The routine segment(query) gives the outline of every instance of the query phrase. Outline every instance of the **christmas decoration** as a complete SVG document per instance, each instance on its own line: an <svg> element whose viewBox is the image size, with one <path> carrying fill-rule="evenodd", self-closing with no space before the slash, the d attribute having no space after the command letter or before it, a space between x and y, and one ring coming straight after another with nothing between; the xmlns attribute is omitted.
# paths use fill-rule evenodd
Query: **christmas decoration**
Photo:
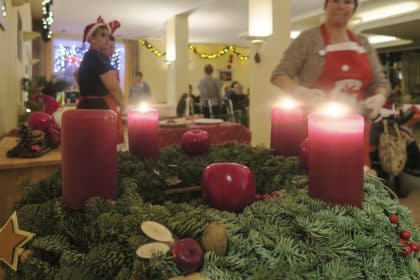
<svg viewBox="0 0 420 280"><path fill-rule="evenodd" d="M212 252L205 252L200 275L212 279L286 279L292 276L297 279L420 279L415 255L404 255L396 233L389 229L393 226L383 212L398 214L400 224L411 233L413 242L419 240L420 234L407 209L393 199L379 179L365 176L363 208L340 206L331 207L324 202L310 198L307 193L308 178L295 158L276 157L270 149L245 145L215 145L210 147L208 154L198 157L191 157L175 146L162 150L159 160L154 162L138 161L136 157L128 153L119 153L119 177L118 198L114 201L93 198L89 200L82 211L74 211L63 206L61 195L61 176L59 172L37 183L24 182L22 186L22 199L16 206L20 224L26 229L37 234L27 246L34 254L20 264L17 273L0 263L7 279L140 279L164 280L183 274L169 254L143 260L134 254L139 245L149 243L151 239L139 232L139 223L147 220L158 221L168 227L174 235L181 238L188 237L199 240L207 226L213 222L224 224L230 236L226 256L219 256ZM167 190L199 185L203 168L214 162L238 162L252 169L256 178L257 192L261 194L286 189L280 197L251 204L238 214L213 209L204 204L198 192L165 194ZM165 179L176 175L183 182L175 187L166 185Z"/></svg>
<svg viewBox="0 0 420 280"><path fill-rule="evenodd" d="M37 129L42 131L47 132L50 127L53 123L53 117L49 114L42 112L34 112L32 113L31 113L28 119L28 125L30 129Z"/></svg>
<svg viewBox="0 0 420 280"><path fill-rule="evenodd" d="M409 240L411 236L411 235L410 231L409 231L405 229L403 230L402 230L400 234L401 238L405 240Z"/></svg>
<svg viewBox="0 0 420 280"><path fill-rule="evenodd" d="M167 244L160 242L152 242L141 246L136 250L136 255L141 258L148 259L150 259L159 255L164 255L168 252L170 251L170 246Z"/></svg>
<svg viewBox="0 0 420 280"><path fill-rule="evenodd" d="M141 224L141 229L145 235L152 239L156 241L167 243L171 245L174 243L174 238L173 240L172 234L166 227L156 222L152 221L146 221Z"/></svg>
<svg viewBox="0 0 420 280"><path fill-rule="evenodd" d="M247 206L254 202L256 192L255 177L251 169L247 166L235 163L213 163L206 167L203 173L202 180L202 192L203 200L211 206L217 209L238 212L242 211Z"/></svg>
<svg viewBox="0 0 420 280"><path fill-rule="evenodd" d="M219 256L224 256L226 253L228 242L228 233L226 227L223 225L215 222L208 225L203 234L202 239L202 245L206 251L211 251L215 252Z"/></svg>
<svg viewBox="0 0 420 280"><path fill-rule="evenodd" d="M187 238L179 240L175 243L172 249L172 256L174 261L177 265L178 268L187 273L195 272L200 269L203 263L203 257L204 253L202 248L199 242L191 238Z"/></svg>
<svg viewBox="0 0 420 280"><path fill-rule="evenodd" d="M394 224L398 224L399 223L399 219L397 215L393 214L389 216L389 218L390 222Z"/></svg>
<svg viewBox="0 0 420 280"><path fill-rule="evenodd" d="M192 155L199 155L207 152L210 146L209 137L207 131L203 130L195 129L191 130L188 130L182 134L182 148L187 154Z"/></svg>
<svg viewBox="0 0 420 280"><path fill-rule="evenodd" d="M47 42L51 40L52 35L51 26L53 22L53 12L52 10L53 0L44 0L41 2L42 8L42 38L44 42Z"/></svg>
<svg viewBox="0 0 420 280"><path fill-rule="evenodd" d="M56 73L60 72L70 76L79 68L85 54L88 50L87 46L80 47L73 44L69 45L59 44L54 46L54 72ZM123 48L116 47L115 51L110 60L110 62L113 68L119 71L121 70L121 64L123 57Z"/></svg>
<svg viewBox="0 0 420 280"><path fill-rule="evenodd" d="M388 217L389 221L396 226L396 230L400 237L399 243L403 246L402 250L403 254L408 255L412 253L416 253L419 251L418 244L414 242L408 242L412 236L410 231L406 229L404 229L399 232L400 226L399 217L395 214L390 214Z"/></svg>
<svg viewBox="0 0 420 280"><path fill-rule="evenodd" d="M203 59L215 59L224 55L228 53L228 52L232 52L234 55L242 61L247 61L249 58L249 56L243 54L236 50L236 47L232 45L227 46L221 50L210 54L203 53L199 52L195 46L189 43L188 47L192 52L198 56ZM144 46L151 52L156 55L156 56L161 57L166 55L166 52L156 49L151 43L146 40L141 40L138 42ZM232 58L233 60L233 55Z"/></svg>
<svg viewBox="0 0 420 280"><path fill-rule="evenodd" d="M52 149L56 148L60 142L59 130L58 132L51 130L55 126L53 125L48 129L45 132L41 130L35 129L30 129L23 124L19 130L19 135L16 146L7 152L7 157L34 158L39 157L43 155Z"/></svg>
<svg viewBox="0 0 420 280"><path fill-rule="evenodd" d="M34 234L20 229L19 227L16 210L9 218L0 230L0 260L6 264L15 271L17 270L19 255L18 257L19 252L23 251L22 247L29 241L33 238Z"/></svg>

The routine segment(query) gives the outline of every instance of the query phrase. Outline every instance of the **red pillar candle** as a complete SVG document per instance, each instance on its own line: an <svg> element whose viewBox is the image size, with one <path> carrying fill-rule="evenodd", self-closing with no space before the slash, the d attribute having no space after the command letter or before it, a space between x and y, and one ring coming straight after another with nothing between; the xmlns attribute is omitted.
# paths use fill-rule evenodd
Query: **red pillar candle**
<svg viewBox="0 0 420 280"><path fill-rule="evenodd" d="M144 107L137 109L130 109L128 112L128 132L129 148L130 152L137 156L138 159L143 160L154 160L158 158L160 153L159 142L159 115L157 110Z"/></svg>
<svg viewBox="0 0 420 280"><path fill-rule="evenodd" d="M115 140L117 131L117 116L112 110L68 110L63 113L62 118L62 187L63 203L68 207L75 209L81 209L89 198L96 196L106 199L116 199L117 193L117 153Z"/></svg>
<svg viewBox="0 0 420 280"><path fill-rule="evenodd" d="M306 133L304 125L304 115L303 110L299 107L297 103L290 99L285 99L276 106L272 108L271 121L271 148L275 150L278 155L287 156L294 156L298 155L300 145L305 138Z"/></svg>
<svg viewBox="0 0 420 280"><path fill-rule="evenodd" d="M363 141L364 121L361 115L347 113L336 114L328 112L316 113L312 113L309 117L308 129L309 139L309 195L332 204L348 205L356 207L361 207L363 196Z"/></svg>

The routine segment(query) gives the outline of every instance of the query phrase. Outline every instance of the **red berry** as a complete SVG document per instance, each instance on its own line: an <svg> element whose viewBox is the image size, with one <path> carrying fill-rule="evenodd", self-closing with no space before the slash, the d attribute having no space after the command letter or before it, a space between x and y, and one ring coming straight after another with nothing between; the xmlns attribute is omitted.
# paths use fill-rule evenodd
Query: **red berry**
<svg viewBox="0 0 420 280"><path fill-rule="evenodd" d="M411 254L412 252L412 250L410 246L407 246L403 248L403 253L407 255Z"/></svg>
<svg viewBox="0 0 420 280"><path fill-rule="evenodd" d="M271 199L272 197L268 194L264 194L262 197L263 200Z"/></svg>
<svg viewBox="0 0 420 280"><path fill-rule="evenodd" d="M398 216L394 214L393 214L389 216L389 221L394 224L398 224L399 220Z"/></svg>
<svg viewBox="0 0 420 280"><path fill-rule="evenodd" d="M255 195L255 200L261 200L262 198L262 196L258 194Z"/></svg>
<svg viewBox="0 0 420 280"><path fill-rule="evenodd" d="M416 253L420 251L420 247L418 243L410 243L409 245L412 250L412 251Z"/></svg>
<svg viewBox="0 0 420 280"><path fill-rule="evenodd" d="M401 244L403 245L407 245L407 240L401 238L400 241Z"/></svg>
<svg viewBox="0 0 420 280"><path fill-rule="evenodd" d="M271 197L277 197L281 196L281 193L278 191L275 191L271 192L270 196L271 194Z"/></svg>
<svg viewBox="0 0 420 280"><path fill-rule="evenodd" d="M410 231L409 231L405 229L401 231L400 235L402 239L406 240L410 239L411 235Z"/></svg>

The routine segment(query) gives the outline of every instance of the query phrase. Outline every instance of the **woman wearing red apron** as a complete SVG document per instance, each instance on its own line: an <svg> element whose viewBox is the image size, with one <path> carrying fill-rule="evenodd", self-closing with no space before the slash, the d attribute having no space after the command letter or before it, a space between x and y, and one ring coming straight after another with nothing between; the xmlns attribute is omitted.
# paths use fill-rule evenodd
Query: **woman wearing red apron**
<svg viewBox="0 0 420 280"><path fill-rule="evenodd" d="M285 52L280 63L273 72L271 79L272 83L287 92L291 92L305 104L309 106L313 106L329 98L336 98L368 111L369 118L376 118L390 93L390 85L383 73L377 54L365 37L355 34L348 29L347 25L358 5L358 0L326 0L324 5L325 13L325 21L321 26L304 31L296 38ZM370 166L369 154L370 150L369 139L369 127L368 123L365 127L365 165Z"/></svg>
<svg viewBox="0 0 420 280"><path fill-rule="evenodd" d="M109 109L113 110L119 114L125 111L125 105L123 99L123 94L120 88L117 76L111 64L109 58L105 55L109 46L110 35L108 25L99 17L96 23L86 26L84 34L83 42L88 41L90 44L90 48L85 54L78 73L78 79L80 91L80 97L77 109ZM117 143L122 143L123 139L122 126L119 126Z"/></svg>

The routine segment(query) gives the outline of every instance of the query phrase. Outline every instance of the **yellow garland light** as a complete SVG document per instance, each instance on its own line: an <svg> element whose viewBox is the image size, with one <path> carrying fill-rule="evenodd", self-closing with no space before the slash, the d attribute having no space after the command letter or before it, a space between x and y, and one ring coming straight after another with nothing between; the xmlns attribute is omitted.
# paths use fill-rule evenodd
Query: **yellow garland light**
<svg viewBox="0 0 420 280"><path fill-rule="evenodd" d="M249 58L249 56L243 54L236 50L236 47L232 45L227 46L221 50L210 54L202 53L198 52L197 48L191 44L189 44L188 47L191 51L198 56L203 59L215 59L220 57L226 54L230 51L231 52L235 55L242 61L247 61ZM157 56L160 57L165 56L166 52L161 51L157 49L150 43L146 40L139 40L140 43L144 46L151 52Z"/></svg>

